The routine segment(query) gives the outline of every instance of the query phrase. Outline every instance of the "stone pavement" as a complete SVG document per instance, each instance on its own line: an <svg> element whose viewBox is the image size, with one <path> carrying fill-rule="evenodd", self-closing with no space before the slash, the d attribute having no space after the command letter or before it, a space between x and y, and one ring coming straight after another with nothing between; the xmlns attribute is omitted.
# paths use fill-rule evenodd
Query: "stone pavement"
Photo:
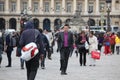
<svg viewBox="0 0 120 80"><path fill-rule="evenodd" d="M39 69L35 80L120 80L120 55L113 55L105 56L103 53L100 60L97 60L96 64L98 64L94 67L87 66L89 65L89 55L87 55L87 65L86 67L82 66L79 66L79 62L78 59L79 59L74 53L72 57L70 57L68 67L68 71L67 69L68 75L61 75L59 69L60 62L59 61L59 53L55 53L57 52L55 50L54 53L52 56L52 60L50 60L46 59L46 69L44 70L43 71L40 67ZM7 68L5 67L7 63L7 59L6 54L3 54L3 59L0 70L0 80L26 80L26 69L22 70L20 68L20 59L17 57L15 57L15 49L12 54L12 59L13 63L11 68Z"/></svg>

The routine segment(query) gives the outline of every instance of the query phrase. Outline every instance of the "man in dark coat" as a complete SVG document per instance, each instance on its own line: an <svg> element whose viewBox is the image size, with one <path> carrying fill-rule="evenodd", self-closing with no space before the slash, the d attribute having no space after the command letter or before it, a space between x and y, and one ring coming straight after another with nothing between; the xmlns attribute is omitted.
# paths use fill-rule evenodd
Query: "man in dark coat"
<svg viewBox="0 0 120 80"><path fill-rule="evenodd" d="M34 29L34 25L32 21L28 21L27 23L26 21L25 28L25 29L22 33L20 38L20 42L19 42L22 47L31 42L35 42L38 46L39 52L35 57L28 61L26 61L27 75L27 80L34 80L39 66L39 62L40 54L43 53L43 45L42 38L41 34L38 30Z"/></svg>
<svg viewBox="0 0 120 80"><path fill-rule="evenodd" d="M59 32L58 41L60 53L60 62L61 68L60 66L61 74L62 75L67 75L66 71L67 69L68 61L70 53L71 50L70 50L73 45L73 35L70 31L69 33L69 25L65 24L63 28L64 31L60 33Z"/></svg>
<svg viewBox="0 0 120 80"><path fill-rule="evenodd" d="M8 60L8 65L5 67L11 67L12 65L12 58L11 57L13 49L13 42L12 33L9 33L6 37L6 47L7 47L6 51Z"/></svg>
<svg viewBox="0 0 120 80"><path fill-rule="evenodd" d="M44 69L45 69L45 64L46 52L47 47L49 47L49 42L47 38L43 33L43 30L41 29L39 29L40 34L41 32L43 42L44 48L44 52L45 53L41 54L41 68Z"/></svg>
<svg viewBox="0 0 120 80"><path fill-rule="evenodd" d="M0 37L0 68L1 66L2 59L3 49L3 44L2 37Z"/></svg>

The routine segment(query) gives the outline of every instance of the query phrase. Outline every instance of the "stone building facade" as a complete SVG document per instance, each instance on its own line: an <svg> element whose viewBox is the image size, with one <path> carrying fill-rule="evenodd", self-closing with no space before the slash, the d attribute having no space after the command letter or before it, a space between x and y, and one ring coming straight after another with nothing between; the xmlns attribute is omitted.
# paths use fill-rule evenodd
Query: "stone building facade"
<svg viewBox="0 0 120 80"><path fill-rule="evenodd" d="M28 16L29 16L33 18L35 26L38 27L45 29L53 30L60 27L62 25L69 22L70 20L74 15L76 10L79 10L83 19L87 24L90 18L91 22L90 26L101 25L106 25L107 21L107 7L106 0L0 0L0 29L7 29L12 28L18 30L20 29L20 24L23 23L22 19L24 16L20 13L25 12L27 17ZM111 6L110 19L110 24L112 25L116 25L120 26L120 0L112 0ZM89 13L89 11L90 10L93 12ZM86 26L88 25L83 25Z"/></svg>

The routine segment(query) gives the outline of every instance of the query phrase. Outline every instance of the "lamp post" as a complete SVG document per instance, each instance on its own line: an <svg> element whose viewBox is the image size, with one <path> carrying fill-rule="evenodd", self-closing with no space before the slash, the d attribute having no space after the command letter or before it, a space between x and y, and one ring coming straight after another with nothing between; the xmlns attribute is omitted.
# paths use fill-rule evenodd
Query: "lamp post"
<svg viewBox="0 0 120 80"><path fill-rule="evenodd" d="M103 25L104 27L103 23L104 25L104 7L102 7L101 12L101 23L100 21L101 25L101 29L104 30Z"/></svg>
<svg viewBox="0 0 120 80"><path fill-rule="evenodd" d="M91 25L90 19L90 15L93 11L90 9L88 10L89 16L88 24L89 28L89 33L90 31L90 23Z"/></svg>
<svg viewBox="0 0 120 80"><path fill-rule="evenodd" d="M72 31L77 33L78 31L78 33L82 30L82 26L85 26L86 24L86 22L82 19L81 15L82 9L78 10L76 10L75 14L74 14L69 23L69 24L71 27L71 29Z"/></svg>
<svg viewBox="0 0 120 80"><path fill-rule="evenodd" d="M111 8L111 4L112 0L106 0L107 6L107 31L111 31L110 20L110 16Z"/></svg>
<svg viewBox="0 0 120 80"><path fill-rule="evenodd" d="M20 22L21 28L25 28L24 27L25 22L29 20L31 17L28 15L27 10L28 9L24 9L23 12L22 10L20 15L21 19Z"/></svg>

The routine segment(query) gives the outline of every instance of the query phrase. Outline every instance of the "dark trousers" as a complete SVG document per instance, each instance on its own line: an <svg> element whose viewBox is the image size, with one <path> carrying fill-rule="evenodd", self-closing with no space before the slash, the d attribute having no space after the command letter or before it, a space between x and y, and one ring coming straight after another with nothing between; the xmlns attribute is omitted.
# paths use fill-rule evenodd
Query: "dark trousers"
<svg viewBox="0 0 120 80"><path fill-rule="evenodd" d="M48 54L47 57L50 58L51 58L51 54L50 47L47 47L46 49Z"/></svg>
<svg viewBox="0 0 120 80"><path fill-rule="evenodd" d="M67 68L68 62L70 51L71 50L67 47L68 48L61 48L60 53L60 65L61 65L60 69L62 72L66 72Z"/></svg>
<svg viewBox="0 0 120 80"><path fill-rule="evenodd" d="M12 62L11 56L13 48L14 47L9 47L8 45L7 49L6 53L7 52L8 64L8 66L11 66L11 62Z"/></svg>
<svg viewBox="0 0 120 80"><path fill-rule="evenodd" d="M79 56L79 58L80 66L84 65L85 67L86 63L86 49L84 47L83 49L79 49L80 58Z"/></svg>
<svg viewBox="0 0 120 80"><path fill-rule="evenodd" d="M116 53L119 54L119 52L120 46L116 46Z"/></svg>
<svg viewBox="0 0 120 80"><path fill-rule="evenodd" d="M22 59L20 59L21 67L22 68L24 68L24 62L26 62Z"/></svg>
<svg viewBox="0 0 120 80"><path fill-rule="evenodd" d="M0 51L0 64L1 66L2 58L2 53L1 52L3 51Z"/></svg>
<svg viewBox="0 0 120 80"><path fill-rule="evenodd" d="M27 80L34 80L37 72L37 69L32 71L28 70L27 71Z"/></svg>
<svg viewBox="0 0 120 80"><path fill-rule="evenodd" d="M44 56L41 60L41 67L45 67L45 59Z"/></svg>
<svg viewBox="0 0 120 80"><path fill-rule="evenodd" d="M26 62L27 74L27 80L34 80L37 73L38 68L39 64L39 61L34 62L32 61L28 61Z"/></svg>
<svg viewBox="0 0 120 80"><path fill-rule="evenodd" d="M98 44L98 50L100 50L101 52L102 44Z"/></svg>
<svg viewBox="0 0 120 80"><path fill-rule="evenodd" d="M86 53L81 53L80 51L79 55L80 53L79 61L81 66L84 65L85 67L86 63Z"/></svg>
<svg viewBox="0 0 120 80"><path fill-rule="evenodd" d="M111 47L112 54L114 54L115 44L112 44Z"/></svg>
<svg viewBox="0 0 120 80"><path fill-rule="evenodd" d="M45 53L42 57L41 55L41 67L45 67L45 64L46 52Z"/></svg>

